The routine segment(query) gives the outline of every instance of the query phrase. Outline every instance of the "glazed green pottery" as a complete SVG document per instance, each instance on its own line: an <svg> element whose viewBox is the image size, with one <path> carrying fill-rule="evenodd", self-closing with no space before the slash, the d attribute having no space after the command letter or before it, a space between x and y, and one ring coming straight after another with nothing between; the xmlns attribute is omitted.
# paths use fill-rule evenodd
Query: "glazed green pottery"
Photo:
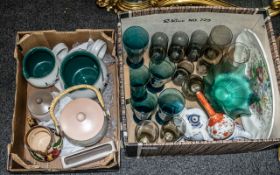
<svg viewBox="0 0 280 175"><path fill-rule="evenodd" d="M36 87L48 87L54 84L57 78L58 68L58 64L55 56L50 49L49 49L45 47L36 47L29 50L28 51L24 56L23 61L23 75L28 82L32 85Z"/></svg>
<svg viewBox="0 0 280 175"><path fill-rule="evenodd" d="M101 67L99 62L97 58L92 54L86 51L76 51L66 56L61 65L60 70L60 75L64 83L64 87L65 89L72 86L83 84L94 85L97 81L101 75Z"/></svg>

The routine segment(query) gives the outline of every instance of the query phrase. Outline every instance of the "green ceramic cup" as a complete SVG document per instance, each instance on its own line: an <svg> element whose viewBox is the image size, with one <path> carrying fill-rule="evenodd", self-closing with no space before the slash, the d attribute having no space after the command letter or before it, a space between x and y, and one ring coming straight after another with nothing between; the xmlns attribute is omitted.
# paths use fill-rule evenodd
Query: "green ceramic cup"
<svg viewBox="0 0 280 175"><path fill-rule="evenodd" d="M76 51L71 53L67 55L63 61L62 61L60 69L60 78L62 83L61 86L65 89L66 89L73 86L82 84L93 85L99 89L100 90L102 90L104 85L104 80L105 78L103 73L104 69L101 65L101 61L95 56L89 52L81 50L80 51ZM80 91L75 91L75 97L95 97L95 93L92 92L87 90L78 90Z"/></svg>
<svg viewBox="0 0 280 175"><path fill-rule="evenodd" d="M36 47L29 50L28 51L24 56L23 61L23 75L26 80L32 85L36 87L42 88L52 86L56 81L58 73L58 61L57 61L55 56L51 50L45 47Z"/></svg>

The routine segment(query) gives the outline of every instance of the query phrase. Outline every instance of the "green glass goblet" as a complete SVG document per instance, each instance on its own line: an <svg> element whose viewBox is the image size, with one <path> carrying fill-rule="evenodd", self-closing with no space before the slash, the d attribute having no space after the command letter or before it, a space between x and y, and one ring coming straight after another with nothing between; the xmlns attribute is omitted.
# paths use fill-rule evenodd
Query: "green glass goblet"
<svg viewBox="0 0 280 175"><path fill-rule="evenodd" d="M149 41L149 35L147 31L143 28L139 26L132 26L128 28L127 28L123 34L123 41L124 47L126 51L127 55L127 60L126 60L129 67L133 68L137 68L144 64L143 55L148 45Z"/></svg>
<svg viewBox="0 0 280 175"><path fill-rule="evenodd" d="M137 101L145 99L147 94L146 87L146 86L150 79L151 75L148 68L144 65L142 65L142 66L136 69L130 69L130 82L131 98L132 98Z"/></svg>
<svg viewBox="0 0 280 175"><path fill-rule="evenodd" d="M170 62L168 58L167 57L164 61L159 64L156 64L152 62L150 62L149 69L151 73L151 79L147 87L150 92L155 93L159 92L163 90L165 84L170 81L175 72L176 68L175 64L171 62Z"/></svg>
<svg viewBox="0 0 280 175"><path fill-rule="evenodd" d="M182 93L178 90L174 88L168 88L166 89L160 93L158 100L159 109L157 113L156 114L156 121L160 124L162 125L167 123L169 121L176 117L182 112L185 107L185 99Z"/></svg>
<svg viewBox="0 0 280 175"><path fill-rule="evenodd" d="M150 120L152 115L153 115L156 109L157 105L157 97L156 95L149 92L146 92L146 98L140 101L137 101L131 98L131 100L130 100L133 113L133 117L134 121L138 124L141 121L146 120Z"/></svg>

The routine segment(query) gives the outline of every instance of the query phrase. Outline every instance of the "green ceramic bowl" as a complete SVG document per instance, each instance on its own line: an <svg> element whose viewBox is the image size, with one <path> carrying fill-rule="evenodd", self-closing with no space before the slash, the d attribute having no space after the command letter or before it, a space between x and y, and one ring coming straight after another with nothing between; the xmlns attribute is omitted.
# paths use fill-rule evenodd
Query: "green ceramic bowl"
<svg viewBox="0 0 280 175"><path fill-rule="evenodd" d="M72 86L82 84L94 85L99 79L101 75L101 68L100 64L98 60L94 55L89 52L85 51L75 51L66 56L64 60L62 61L60 69L60 76L64 84L65 89Z"/></svg>
<svg viewBox="0 0 280 175"><path fill-rule="evenodd" d="M42 78L50 74L54 68L55 66L55 61L56 63L55 57L51 50L45 47L36 47L31 49L24 55L23 62L23 74L26 79L31 78Z"/></svg>

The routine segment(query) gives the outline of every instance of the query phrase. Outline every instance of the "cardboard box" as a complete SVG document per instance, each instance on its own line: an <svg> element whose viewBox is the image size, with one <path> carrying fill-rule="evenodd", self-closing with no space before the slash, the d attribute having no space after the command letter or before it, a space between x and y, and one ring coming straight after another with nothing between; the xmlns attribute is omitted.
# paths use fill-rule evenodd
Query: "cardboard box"
<svg viewBox="0 0 280 175"><path fill-rule="evenodd" d="M106 158L97 162L68 170L66 171L75 171L99 169L108 169L120 166L120 144L122 138L128 156L174 155L179 154L212 154L235 153L253 151L257 151L280 143L280 115L276 115L271 138L267 139L244 140L230 141L232 140L212 141L188 141L181 143L165 143L159 139L158 143L148 144L141 144L136 142L134 134L135 124L132 119L132 113L129 104L130 92L128 67L125 62L126 56L122 44L122 33L124 29L131 25L139 25L145 27L150 33L154 32L160 28L163 29L168 28L167 32L168 36L171 37L172 33L180 29L189 33L196 28L201 27L209 31L213 25L219 23L229 25L230 28L234 24L233 19L238 19L238 25L234 30L235 32L249 25L252 27L257 24L259 31L262 35L264 46L269 56L267 62L272 73L273 86L276 90L274 98L279 99L280 71L280 60L270 18L266 15L266 11L258 9L238 8L206 7L172 7L168 8L157 8L118 14L120 22L118 24L116 51L115 49L114 34L114 30L78 30L70 32L58 32L53 30L47 31L18 32L16 40L16 47L14 55L17 61L15 104L12 127L12 136L11 143L7 146L8 150L8 154L7 169L12 172L30 172L34 171L49 172L56 172L65 171L59 162L59 158L52 162L48 163L43 163L35 161L30 155L24 145L24 136L29 128L25 117L29 114L26 105L27 97L30 92L36 90L28 84L22 75L22 59L27 50L36 46L46 46L51 48L56 44L60 42L64 42L70 47L77 42L83 42L87 41L89 37L96 39L100 38L106 41L108 46L108 50L114 57L117 50L118 58L115 63L109 67L109 72L113 74L115 87L113 99L113 107L109 110L117 124L114 140L116 144L118 152L114 156ZM196 23L191 23L180 22L179 18L190 19ZM215 19L216 22L205 23L205 18ZM256 23L252 24L252 21L246 21L245 19L254 19ZM168 27L164 21L171 21ZM145 63L148 60L146 51L145 56ZM166 86L173 86L171 83ZM262 30L260 26L264 26Z"/></svg>
<svg viewBox="0 0 280 175"><path fill-rule="evenodd" d="M29 128L27 121L27 116L30 115L27 106L27 96L33 91L39 90L27 83L22 74L22 65L23 55L31 48L39 46L44 46L50 48L63 41L70 49L74 45L72 44L86 42L91 37L93 40L100 39L104 40L107 44L108 48L107 52L111 54L115 58L115 63L107 66L109 74L111 74L113 78L113 102L110 111L112 117L116 124L113 136L117 150L117 152L113 155L109 156L94 163L90 163L76 168L68 169L67 171L89 170L96 169L107 169L120 166L120 140L119 97L119 93L118 89L119 85L118 74L118 60L115 56L115 41L114 43L115 35L114 30L100 29L102 30L79 29L79 30L67 32L58 32L54 30L47 31L17 32L16 45L14 56L17 62L16 83L15 104L12 125L12 133L11 142L7 147L8 150L7 169L12 172L26 172L37 171L44 172L65 171L62 167L59 157L52 162L46 163L38 162L33 159L24 144L24 137ZM100 142L106 141L105 137ZM53 88L49 88L50 91Z"/></svg>
<svg viewBox="0 0 280 175"><path fill-rule="evenodd" d="M280 63L279 54L277 50L276 41L273 31L271 21L265 10L260 9L238 8L210 7L172 7L170 8L156 8L119 14L118 35L118 51L120 67L120 93L121 101L122 133L127 155L130 156L144 156L165 155L188 154L213 154L236 153L252 151L257 151L280 143L280 137L279 130L280 126L279 103ZM168 36L170 41L173 33L180 30L185 32L190 36L193 31L197 29L202 29L209 33L212 27L220 24L228 26L233 32L234 38L245 28L252 29L260 39L266 52L267 58L265 61L270 72L270 76L273 92L273 109L274 123L270 137L265 139L241 140L197 141L191 141L172 143L166 143L159 138L155 143L147 144L137 143L135 137L135 123L132 116L133 114L129 103L130 95L129 75L128 66L126 63L126 54L122 44L122 34L129 26L137 25L146 29L151 37L153 33L158 31L165 32ZM187 108L200 106L196 102L186 101ZM145 64L148 64L148 50L144 55ZM180 89L171 82L165 86ZM151 120L155 120L154 115Z"/></svg>

